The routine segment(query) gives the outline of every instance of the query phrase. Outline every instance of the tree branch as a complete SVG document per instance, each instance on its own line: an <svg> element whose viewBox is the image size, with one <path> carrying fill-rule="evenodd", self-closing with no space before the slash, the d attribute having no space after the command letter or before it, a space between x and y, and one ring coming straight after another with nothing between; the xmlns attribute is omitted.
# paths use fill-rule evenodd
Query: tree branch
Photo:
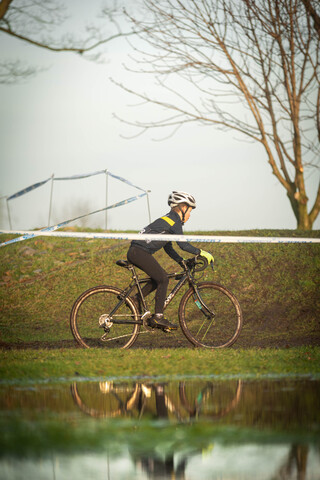
<svg viewBox="0 0 320 480"><path fill-rule="evenodd" d="M314 127L311 131L311 122L316 120L318 138L320 142L320 40L313 33L310 17L299 0L173 0L143 0L147 11L144 19L131 18L135 28L140 30L139 38L147 44L148 49L135 48L137 70L157 77L159 89L156 97L120 85L124 90L148 103L161 107L174 114L159 119L142 122L123 121L145 131L152 128L174 127L190 122L197 122L240 133L264 146L273 173L286 190L300 227L307 228L313 217L307 218L307 199L303 164L312 164L314 156L319 155L319 143L315 142ZM183 93L186 82L192 88ZM316 88L318 92L316 106L314 101Z"/></svg>
<svg viewBox="0 0 320 480"><path fill-rule="evenodd" d="M65 46L55 47L42 42L37 41L23 35L17 33L11 30L0 27L0 31L10 35L26 42L32 45L45 49L56 52L71 52L81 54L83 54L97 48L98 47L117 38L125 36L133 35L135 32L124 33L120 33L112 35L109 37L102 40L98 41L87 47L69 47Z"/></svg>
<svg viewBox="0 0 320 480"><path fill-rule="evenodd" d="M14 0L1 0L0 5L0 20L3 19L3 18L7 12L10 5L10 3Z"/></svg>

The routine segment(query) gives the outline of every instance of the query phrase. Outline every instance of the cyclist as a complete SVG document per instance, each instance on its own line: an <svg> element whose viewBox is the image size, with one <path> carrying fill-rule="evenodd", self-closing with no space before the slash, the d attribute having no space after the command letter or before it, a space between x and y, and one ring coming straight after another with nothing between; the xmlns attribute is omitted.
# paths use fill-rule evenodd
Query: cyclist
<svg viewBox="0 0 320 480"><path fill-rule="evenodd" d="M170 257L182 266L183 264L183 259L174 249L171 241L151 240L133 240L127 253L127 257L128 261L145 272L152 279L142 289L143 295L146 296L156 289L155 302L155 312L148 321L149 326L155 328L177 329L177 325L170 322L165 318L163 313L169 279L166 272L152 255L163 247ZM164 216L159 218L143 229L140 233L145 234L173 234L180 235L183 233L182 226L189 220L191 212L197 206L194 197L186 192L178 191L173 191L168 198L168 204L171 208L170 212ZM183 250L191 254L204 256L208 260L209 264L214 261L213 257L210 253L195 247L187 242L177 242L178 246ZM135 297L138 304L138 296Z"/></svg>

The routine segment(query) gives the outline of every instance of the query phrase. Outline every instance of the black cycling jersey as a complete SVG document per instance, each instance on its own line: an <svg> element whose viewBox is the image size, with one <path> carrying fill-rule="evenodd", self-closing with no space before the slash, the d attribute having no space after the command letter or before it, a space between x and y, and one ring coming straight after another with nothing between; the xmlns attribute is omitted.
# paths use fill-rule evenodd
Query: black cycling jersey
<svg viewBox="0 0 320 480"><path fill-rule="evenodd" d="M168 214L156 220L146 227L139 233L144 234L172 234L179 235L183 234L182 226L182 222L177 212L171 210ZM174 249L171 241L151 240L133 240L131 243L132 246L137 246L151 254L153 254L157 251L163 248L170 257L178 263L182 261L183 259ZM194 255L200 255L200 249L195 247L187 242L177 242L178 246L183 250Z"/></svg>

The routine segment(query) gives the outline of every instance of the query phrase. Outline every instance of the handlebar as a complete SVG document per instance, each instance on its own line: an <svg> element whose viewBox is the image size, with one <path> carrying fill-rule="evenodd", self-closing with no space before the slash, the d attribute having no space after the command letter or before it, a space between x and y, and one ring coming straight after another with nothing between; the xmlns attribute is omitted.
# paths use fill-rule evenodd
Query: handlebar
<svg viewBox="0 0 320 480"><path fill-rule="evenodd" d="M190 271L191 275L196 272L199 272L204 270L209 266L208 261L205 257L198 255L199 256L192 257L187 259L180 263L185 273L186 272ZM176 280L180 280L183 277L184 273L180 272L178 273L174 273L167 275L171 278L173 278L173 276ZM212 270L214 270L213 263L211 263Z"/></svg>
<svg viewBox="0 0 320 480"><path fill-rule="evenodd" d="M199 272L205 270L208 266L208 262L206 258L199 255L188 259L184 262L189 269L195 271L195 272Z"/></svg>

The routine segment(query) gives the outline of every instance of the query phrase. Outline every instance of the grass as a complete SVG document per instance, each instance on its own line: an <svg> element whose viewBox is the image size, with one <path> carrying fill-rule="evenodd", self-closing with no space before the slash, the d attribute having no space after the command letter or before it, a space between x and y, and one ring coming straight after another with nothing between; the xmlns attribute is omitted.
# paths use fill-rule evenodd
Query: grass
<svg viewBox="0 0 320 480"><path fill-rule="evenodd" d="M99 349L84 350L78 349L43 350L20 350L2 351L1 355L0 376L2 382L15 381L54 380L70 378L99 378L161 376L177 377L200 376L244 377L249 376L257 378L268 375L280 376L285 375L320 375L320 347L299 347L289 349L244 349L234 350L230 349L215 351L185 348L179 349L141 349L122 351L118 350L110 351Z"/></svg>
<svg viewBox="0 0 320 480"><path fill-rule="evenodd" d="M152 336L141 335L133 349L128 351L81 350L76 348L69 326L69 316L72 305L81 292L95 285L107 284L125 287L130 279L127 270L116 267L115 261L125 257L130 242L40 237L0 248L0 373L2 379L41 379L76 376L178 375L213 375L311 373L319 373L320 322L318 313L320 309L319 283L320 273L320 244L197 244L201 248L211 251L215 258L215 273L207 268L201 280L210 280L225 285L238 297L244 314L244 327L233 349L213 352L193 349L180 330L169 336L159 332ZM222 232L229 235L268 236L320 236L320 232L308 232L263 230L242 232ZM167 271L177 271L177 265L162 250L155 255ZM179 294L169 306L166 316L173 321L177 321L177 310L181 296ZM8 240L8 235L0 235L0 241ZM203 234L220 234L221 232L197 232Z"/></svg>

